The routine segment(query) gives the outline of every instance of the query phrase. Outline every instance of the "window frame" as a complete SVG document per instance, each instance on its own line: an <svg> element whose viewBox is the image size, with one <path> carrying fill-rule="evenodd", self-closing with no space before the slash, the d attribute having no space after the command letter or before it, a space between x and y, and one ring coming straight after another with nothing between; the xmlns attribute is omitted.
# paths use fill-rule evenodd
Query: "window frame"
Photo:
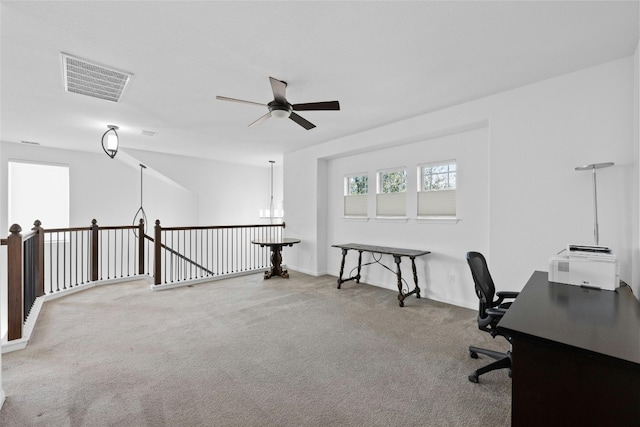
<svg viewBox="0 0 640 427"><path fill-rule="evenodd" d="M406 218L406 197L408 184L407 180L408 176L408 168L405 166L400 166L396 167L376 170L376 218ZM403 176L404 181L403 186L404 188L400 191L388 192L384 192L384 180L383 175L388 174L395 173L400 172Z"/></svg>
<svg viewBox="0 0 640 427"><path fill-rule="evenodd" d="M458 214L457 207L458 173L458 163L456 159L448 159L444 160L425 163L417 165L417 202L416 213L418 218L426 219L433 218L445 218L456 219ZM432 169L440 166L447 166L447 172L446 172L448 184L446 188L437 188L425 189L425 169ZM438 204L433 210L429 211L425 210L424 205L432 202ZM450 186L452 172L450 169L451 165L455 165L455 169L453 172L455 179L454 186Z"/></svg>
<svg viewBox="0 0 640 427"><path fill-rule="evenodd" d="M343 186L344 186L343 191L344 196L343 203L343 215L346 217L350 217L363 218L368 216L368 211L369 179L368 173L355 173L351 174L344 175ZM355 194L351 194L351 179L355 177L361 177L366 179L365 188L365 193Z"/></svg>
<svg viewBox="0 0 640 427"><path fill-rule="evenodd" d="M368 195L369 193L369 189L368 174L366 173L353 173L355 174L351 174L345 175L344 180L344 195L346 196L363 195ZM361 177L366 178L366 189L365 193L355 194L351 194L350 191L351 187L350 183L350 179L354 178L356 177Z"/></svg>

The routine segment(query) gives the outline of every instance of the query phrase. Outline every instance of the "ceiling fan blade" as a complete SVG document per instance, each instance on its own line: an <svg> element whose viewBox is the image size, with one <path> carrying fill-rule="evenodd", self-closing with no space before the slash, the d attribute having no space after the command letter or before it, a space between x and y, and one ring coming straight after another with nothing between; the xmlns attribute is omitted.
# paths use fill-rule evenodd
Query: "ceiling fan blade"
<svg viewBox="0 0 640 427"><path fill-rule="evenodd" d="M256 120L250 124L249 123L249 127L253 127L258 125L265 121L271 117L271 113L269 112L267 113Z"/></svg>
<svg viewBox="0 0 640 427"><path fill-rule="evenodd" d="M292 105L293 110L298 111L323 110L340 110L340 106L338 101L328 101L326 102L320 102L306 103L296 104Z"/></svg>
<svg viewBox="0 0 640 427"><path fill-rule="evenodd" d="M271 84L274 97L274 100L280 103L285 104L287 103L286 98L286 88L287 84L284 82L269 76Z"/></svg>
<svg viewBox="0 0 640 427"><path fill-rule="evenodd" d="M268 105L266 104L256 102L243 100L232 98L221 96L216 96L216 99L219 100L228 101L246 104L252 104L266 107Z"/></svg>
<svg viewBox="0 0 640 427"><path fill-rule="evenodd" d="M292 112L289 117L292 120L307 130L309 130L317 126L315 126L315 125L293 112Z"/></svg>

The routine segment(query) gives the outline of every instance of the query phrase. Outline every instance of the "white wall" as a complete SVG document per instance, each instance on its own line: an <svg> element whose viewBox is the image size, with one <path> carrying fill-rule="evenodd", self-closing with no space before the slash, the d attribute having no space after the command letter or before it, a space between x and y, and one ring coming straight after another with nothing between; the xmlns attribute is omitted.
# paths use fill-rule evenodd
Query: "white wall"
<svg viewBox="0 0 640 427"><path fill-rule="evenodd" d="M313 155L306 155L307 149L285 156L283 176L284 195L286 199L284 208L286 228L282 234L286 237L293 237L301 239L301 243L282 253L288 266L294 266L297 271L313 275L326 273L326 263L318 263L320 251L326 247L326 231L326 221L318 221L319 212L322 219L322 211L326 211L326 206L318 202L318 198L322 198L326 193L327 182L326 177L326 167L324 175L318 173L324 169L317 166L326 162Z"/></svg>
<svg viewBox="0 0 640 427"><path fill-rule="evenodd" d="M0 409L1 409L5 400L5 394L2 383L2 353L0 350ZM7 297L5 296L4 300L1 295L3 294L0 290L0 319L4 319L6 316L7 305L5 302ZM7 255L5 246L0 245L0 260L5 261ZM0 262L0 277L6 277L7 273L4 267L5 266L4 262ZM0 196L0 212L6 205L6 199L2 199ZM0 326L0 341L4 340L4 331L5 329ZM0 159L2 155L2 144L0 144ZM4 285L2 288L5 289Z"/></svg>
<svg viewBox="0 0 640 427"><path fill-rule="evenodd" d="M476 295L462 278L468 273L466 263L459 252L461 247L482 252L488 252L489 200L489 158L488 127L463 131L446 136L336 159L329 162L328 217L335 219L328 222L327 233L329 244L356 242L378 245L434 251L430 256L416 258L422 296L463 305ZM416 220L417 198L418 165L424 163L455 159L457 164L457 222ZM407 168L407 220L375 219L376 201L375 192L376 174L378 170L396 166ZM368 209L370 220L365 221L342 218L344 206L343 201L344 176L359 172L367 172L369 184ZM362 281L397 290L395 275L379 266L371 266L362 270ZM340 249L334 248L328 252L328 265L333 275L342 258ZM409 259L404 259L401 264L403 268L403 276L412 290L414 286ZM349 277L349 271L357 265L357 252L351 252L347 257L344 276ZM391 256L385 256L383 262L395 271L395 265ZM363 254L363 263L371 260L371 254ZM440 283L447 286L433 286Z"/></svg>
<svg viewBox="0 0 640 427"><path fill-rule="evenodd" d="M94 217L100 225L122 225L132 223L133 217L140 205L140 162L147 166L143 171L143 207L151 224L159 218L164 226L255 224L267 221L259 219L259 209L268 209L270 196L270 164L263 167L247 166L196 158L125 149L113 159L101 154L29 146L21 144L2 143L0 196L3 201L7 201L7 162L11 159L65 164L70 166L70 226L89 226ZM282 176L282 166L277 164L274 168L274 206L281 209L283 203ZM8 232L6 205L1 205L0 220L1 228Z"/></svg>
<svg viewBox="0 0 640 427"><path fill-rule="evenodd" d="M633 200L632 218L636 218L632 223L633 236L632 255L632 282L630 283L636 297L640 300L640 41L636 48L634 56L634 130L634 167L633 192Z"/></svg>
<svg viewBox="0 0 640 427"><path fill-rule="evenodd" d="M288 203L295 199L298 208L286 212L288 235L297 234L304 242L288 260L291 268L307 272L339 274L335 250L330 244L341 243L347 231L367 244L373 240L391 245L397 235L402 246L431 250L426 266L418 279L435 298L474 308L477 303L474 293L461 290L473 287L470 275L463 264L466 251L483 248L498 288L520 290L534 270L548 270L548 259L570 243L593 244L593 215L591 177L589 173L574 171L575 166L612 160L616 166L598 172L600 243L611 246L621 259L621 278L633 284L631 259L632 245L632 200L637 198L632 185L634 124L633 91L633 58L629 57L393 124L285 155L284 193ZM373 221L365 224L345 223L333 192L343 190L335 184L344 176L332 176L347 169L346 164L352 162L369 171L379 167L394 150L387 151L389 147L402 147L401 159L389 159L388 167L397 166L400 160L409 165L417 163L415 159L429 154L428 148L412 152L410 148L443 141L467 130L480 128L483 123L487 123L488 147L488 224L467 240L460 239L467 221L480 221L478 211L467 214L455 225L427 225L410 220L402 225ZM386 274L370 271L368 281L392 288L395 284ZM318 173L318 161L331 162L327 179ZM328 191L328 207L313 190ZM452 287L450 271L460 275ZM321 222L322 212L326 212L326 222ZM445 241L450 234L451 244Z"/></svg>
<svg viewBox="0 0 640 427"><path fill-rule="evenodd" d="M261 224L268 221L258 217L260 209L269 209L271 189L270 185L271 171L269 162L262 167L241 165L191 157L171 155L135 150L126 150L126 152L145 164L151 165L160 172L192 191L198 197L197 225ZM274 168L274 208L281 209L283 204L282 177L282 165L275 163Z"/></svg>
<svg viewBox="0 0 640 427"><path fill-rule="evenodd" d="M0 194L1 200L7 200L7 163L11 159L39 162L48 162L68 165L70 176L70 227L91 226L91 220L95 218L99 225L127 225L132 223L136 212L140 205L140 169L121 162L118 158L112 159L103 154L98 154L9 143L2 143L2 153L0 159L0 171L2 175ZM174 185L170 185L146 173L144 177L144 191L143 202L145 211L150 223L159 218L164 222L183 224L195 222L197 218L197 198L195 193ZM6 206L2 206L0 217L4 236L8 233L7 213ZM31 229L32 224L21 224L23 230ZM166 199L174 200L174 203L166 203ZM48 224L41 224L46 229Z"/></svg>

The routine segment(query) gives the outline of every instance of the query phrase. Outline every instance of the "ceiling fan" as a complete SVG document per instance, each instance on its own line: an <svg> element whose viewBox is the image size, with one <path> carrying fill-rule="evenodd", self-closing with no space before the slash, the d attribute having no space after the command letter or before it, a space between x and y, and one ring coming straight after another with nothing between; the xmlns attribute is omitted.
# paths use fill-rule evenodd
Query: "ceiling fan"
<svg viewBox="0 0 640 427"><path fill-rule="evenodd" d="M333 101L294 104L288 102L285 95L287 83L276 79L272 77L269 77L271 84L274 100L266 104L221 96L216 96L216 99L226 101L257 105L268 107L269 112L259 118L250 124L249 127L255 126L263 122L272 116L278 118L289 118L309 131L316 126L293 111L332 110L340 110L339 101Z"/></svg>

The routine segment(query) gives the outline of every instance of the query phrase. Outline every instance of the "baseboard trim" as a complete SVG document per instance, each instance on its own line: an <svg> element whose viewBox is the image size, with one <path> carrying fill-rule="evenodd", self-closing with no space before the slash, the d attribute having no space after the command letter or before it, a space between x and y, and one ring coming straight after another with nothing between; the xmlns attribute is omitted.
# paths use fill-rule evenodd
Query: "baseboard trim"
<svg viewBox="0 0 640 427"><path fill-rule="evenodd" d="M325 272L321 272L308 270L300 268L294 266L290 266L292 267L288 267L292 270L295 271L312 276L318 277L328 274Z"/></svg>

